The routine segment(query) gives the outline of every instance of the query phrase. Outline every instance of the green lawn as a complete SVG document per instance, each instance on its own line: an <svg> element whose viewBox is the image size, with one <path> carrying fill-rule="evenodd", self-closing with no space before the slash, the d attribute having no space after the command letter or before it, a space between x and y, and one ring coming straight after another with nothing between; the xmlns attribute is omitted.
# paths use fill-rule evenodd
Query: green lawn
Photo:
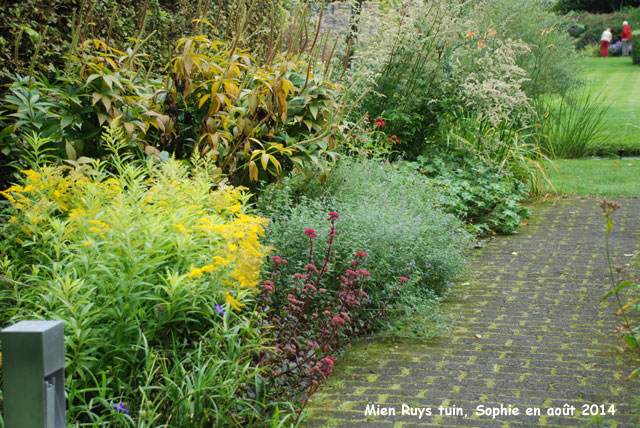
<svg viewBox="0 0 640 428"><path fill-rule="evenodd" d="M549 163L544 167L556 191L562 194L586 196L601 196L640 197L640 162L639 158L629 159L584 159L558 160L554 161L557 171Z"/></svg>
<svg viewBox="0 0 640 428"><path fill-rule="evenodd" d="M640 154L640 66L633 65L630 57L625 58L619 57L610 57L608 58L584 58L584 64L588 90L594 93L604 95L604 104L608 107L606 112L602 140L598 145L598 152L617 152L618 147Z"/></svg>

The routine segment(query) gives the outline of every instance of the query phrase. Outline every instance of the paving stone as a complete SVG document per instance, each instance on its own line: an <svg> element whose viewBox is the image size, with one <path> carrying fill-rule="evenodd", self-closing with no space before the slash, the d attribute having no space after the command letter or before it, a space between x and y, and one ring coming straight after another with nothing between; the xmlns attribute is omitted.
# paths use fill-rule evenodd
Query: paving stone
<svg viewBox="0 0 640 428"><path fill-rule="evenodd" d="M640 358L628 350L614 331L620 323L613 300L601 305L601 300L609 286L604 244L604 226L598 200L574 198L534 206L530 224L514 235L496 238L477 252L465 278L460 281L445 308L452 318L451 328L440 337L426 342L368 339L356 344L336 363L332 377L309 402L303 426L347 428L486 427L514 428L537 426L562 427L584 426L590 419L581 414L582 404L615 405L617 413L605 416L621 427L634 427L632 401L640 395L640 380L625 381L632 368L640 365ZM618 200L622 207L616 214L611 239L614 264L629 263L628 255L640 249L640 199ZM491 408L510 407L520 409L520 415L480 416L474 411L481 405ZM576 407L576 416L547 415L548 408L561 408L566 404ZM402 414L403 405L410 409L430 408L433 414L420 418L415 414ZM437 408L462 409L464 416L441 416ZM376 406L395 410L395 415L373 414L366 409ZM540 408L540 415L525 415L526 408Z"/></svg>

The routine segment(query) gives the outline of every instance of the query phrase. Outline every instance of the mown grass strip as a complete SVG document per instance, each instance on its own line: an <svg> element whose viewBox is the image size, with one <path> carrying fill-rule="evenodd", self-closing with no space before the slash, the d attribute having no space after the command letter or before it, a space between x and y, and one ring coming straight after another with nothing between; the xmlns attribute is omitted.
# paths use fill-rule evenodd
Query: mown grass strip
<svg viewBox="0 0 640 428"><path fill-rule="evenodd" d="M562 194L583 196L640 197L640 158L623 158L621 159L584 159L558 160L554 161L555 168L551 163L544 164L546 171L556 191ZM548 186L546 190L551 191Z"/></svg>

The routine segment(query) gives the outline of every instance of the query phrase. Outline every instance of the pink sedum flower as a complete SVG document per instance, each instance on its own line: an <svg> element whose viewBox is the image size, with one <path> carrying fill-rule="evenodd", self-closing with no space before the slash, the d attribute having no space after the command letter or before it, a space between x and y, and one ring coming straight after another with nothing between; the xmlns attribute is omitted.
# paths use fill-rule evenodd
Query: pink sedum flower
<svg viewBox="0 0 640 428"><path fill-rule="evenodd" d="M345 321L343 318L337 315L335 315L332 319L332 323L336 324L344 325Z"/></svg>

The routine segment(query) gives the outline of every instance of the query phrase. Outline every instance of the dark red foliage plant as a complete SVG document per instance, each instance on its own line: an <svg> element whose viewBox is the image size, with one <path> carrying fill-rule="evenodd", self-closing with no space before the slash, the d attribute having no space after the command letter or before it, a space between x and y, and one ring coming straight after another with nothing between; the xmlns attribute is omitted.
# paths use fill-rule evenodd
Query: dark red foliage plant
<svg viewBox="0 0 640 428"><path fill-rule="evenodd" d="M260 364L267 367L266 373L270 396L274 400L287 400L298 404L300 413L310 397L331 373L335 360L334 353L352 338L367 331L390 304L407 278L401 277L389 298L373 316L363 317L363 312L372 301L362 287L371 274L362 267L368 256L366 252L357 251L350 262L350 269L346 269L338 278L339 287L333 291L324 287L333 257L333 244L337 234L336 221L340 218L336 212L330 212L327 219L330 223L326 252L320 264L315 262L314 245L318 235L314 229L307 229L303 232L308 236L308 261L302 273L296 273L290 278L281 276L280 267L287 261L277 256L272 257L274 267L267 280L260 285L262 290L258 302L258 310L265 315L263 319L264 326L270 330L270 345L260 358Z"/></svg>

